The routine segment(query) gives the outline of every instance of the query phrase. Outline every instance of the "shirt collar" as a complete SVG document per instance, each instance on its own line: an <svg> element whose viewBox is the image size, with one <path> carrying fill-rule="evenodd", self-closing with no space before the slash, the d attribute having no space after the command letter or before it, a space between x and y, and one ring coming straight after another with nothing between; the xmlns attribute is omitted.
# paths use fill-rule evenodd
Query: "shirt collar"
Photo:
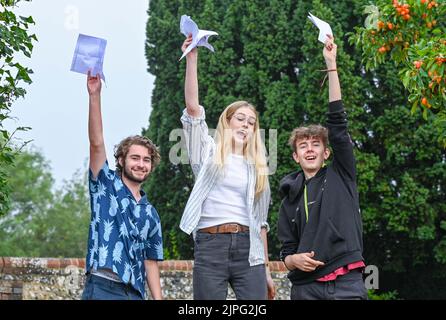
<svg viewBox="0 0 446 320"><path fill-rule="evenodd" d="M140 188L140 192L141 198L138 203L130 190L121 178L120 176L119 179L121 179L126 195L129 199L133 201L139 205L144 205L148 204L148 201L146 193L141 189Z"/></svg>

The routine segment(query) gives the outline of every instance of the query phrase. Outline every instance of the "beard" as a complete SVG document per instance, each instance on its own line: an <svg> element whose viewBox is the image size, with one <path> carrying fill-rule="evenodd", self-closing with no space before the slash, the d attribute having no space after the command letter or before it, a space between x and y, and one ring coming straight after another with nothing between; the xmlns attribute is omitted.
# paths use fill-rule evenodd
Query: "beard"
<svg viewBox="0 0 446 320"><path fill-rule="evenodd" d="M122 172L123 176L127 178L129 180L136 183L143 183L148 178L149 174L148 172L143 178L136 177L138 176L133 175L132 171L125 166L125 162L124 164L123 170Z"/></svg>

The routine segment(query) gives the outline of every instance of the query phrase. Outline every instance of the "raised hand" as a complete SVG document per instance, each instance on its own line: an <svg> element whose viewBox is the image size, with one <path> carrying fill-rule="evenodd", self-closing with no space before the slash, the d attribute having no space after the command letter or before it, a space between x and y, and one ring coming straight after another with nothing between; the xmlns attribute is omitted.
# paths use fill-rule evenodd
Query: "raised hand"
<svg viewBox="0 0 446 320"><path fill-rule="evenodd" d="M182 52L186 52L185 51L187 48L192 42L192 34L189 34L188 36L183 43L183 44L181 48ZM196 59L198 54L198 52L197 48L193 48L186 56L186 59L192 58Z"/></svg>
<svg viewBox="0 0 446 320"><path fill-rule="evenodd" d="M87 76L87 87L89 95L96 95L100 94L101 90L101 80L99 72L98 74L97 72L96 76L91 76L91 72L89 69Z"/></svg>
<svg viewBox="0 0 446 320"><path fill-rule="evenodd" d="M327 67L327 69L335 69L336 67L336 62L337 46L334 42L334 38L330 35L327 34L327 39L324 45L323 54Z"/></svg>

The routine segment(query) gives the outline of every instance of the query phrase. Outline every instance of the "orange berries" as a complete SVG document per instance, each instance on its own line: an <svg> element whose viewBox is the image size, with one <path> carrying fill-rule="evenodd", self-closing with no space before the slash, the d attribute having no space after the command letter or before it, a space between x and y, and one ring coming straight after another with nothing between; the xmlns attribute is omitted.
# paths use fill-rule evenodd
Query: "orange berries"
<svg viewBox="0 0 446 320"><path fill-rule="evenodd" d="M446 58L440 57L436 57L436 59L435 59L438 66L441 66L442 63L446 62Z"/></svg>
<svg viewBox="0 0 446 320"><path fill-rule="evenodd" d="M425 106L429 105L428 104L428 101L426 97L423 97L421 101L421 104Z"/></svg>
<svg viewBox="0 0 446 320"><path fill-rule="evenodd" d="M378 21L377 24L378 30L382 29L382 27L383 29L385 25L383 21Z"/></svg>
<svg viewBox="0 0 446 320"><path fill-rule="evenodd" d="M422 61L416 61L413 63L416 69L420 69L423 63Z"/></svg>
<svg viewBox="0 0 446 320"><path fill-rule="evenodd" d="M405 20L409 20L410 18L410 6L407 4L405 4L401 5L397 3L396 5L394 2L395 11L396 9L397 15L403 16L401 17Z"/></svg>
<svg viewBox="0 0 446 320"><path fill-rule="evenodd" d="M392 23L388 22L387 25L388 29L391 30L392 30L394 26L393 25Z"/></svg>
<svg viewBox="0 0 446 320"><path fill-rule="evenodd" d="M428 0L421 0L421 3L424 4L428 2Z"/></svg>
<svg viewBox="0 0 446 320"><path fill-rule="evenodd" d="M434 2L436 1L432 1L428 3L427 8L430 9L434 7L438 7L438 3Z"/></svg>
<svg viewBox="0 0 446 320"><path fill-rule="evenodd" d="M383 46L378 49L379 53L382 53L383 54L387 51L385 46Z"/></svg>

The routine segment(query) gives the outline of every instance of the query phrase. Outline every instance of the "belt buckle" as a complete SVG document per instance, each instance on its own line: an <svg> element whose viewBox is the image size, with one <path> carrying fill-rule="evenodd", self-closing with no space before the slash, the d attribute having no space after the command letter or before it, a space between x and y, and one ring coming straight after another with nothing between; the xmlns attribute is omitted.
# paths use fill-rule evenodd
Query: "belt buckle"
<svg viewBox="0 0 446 320"><path fill-rule="evenodd" d="M234 233L239 233L240 229L239 230L239 226L240 225L236 224L235 223L236 229Z"/></svg>

